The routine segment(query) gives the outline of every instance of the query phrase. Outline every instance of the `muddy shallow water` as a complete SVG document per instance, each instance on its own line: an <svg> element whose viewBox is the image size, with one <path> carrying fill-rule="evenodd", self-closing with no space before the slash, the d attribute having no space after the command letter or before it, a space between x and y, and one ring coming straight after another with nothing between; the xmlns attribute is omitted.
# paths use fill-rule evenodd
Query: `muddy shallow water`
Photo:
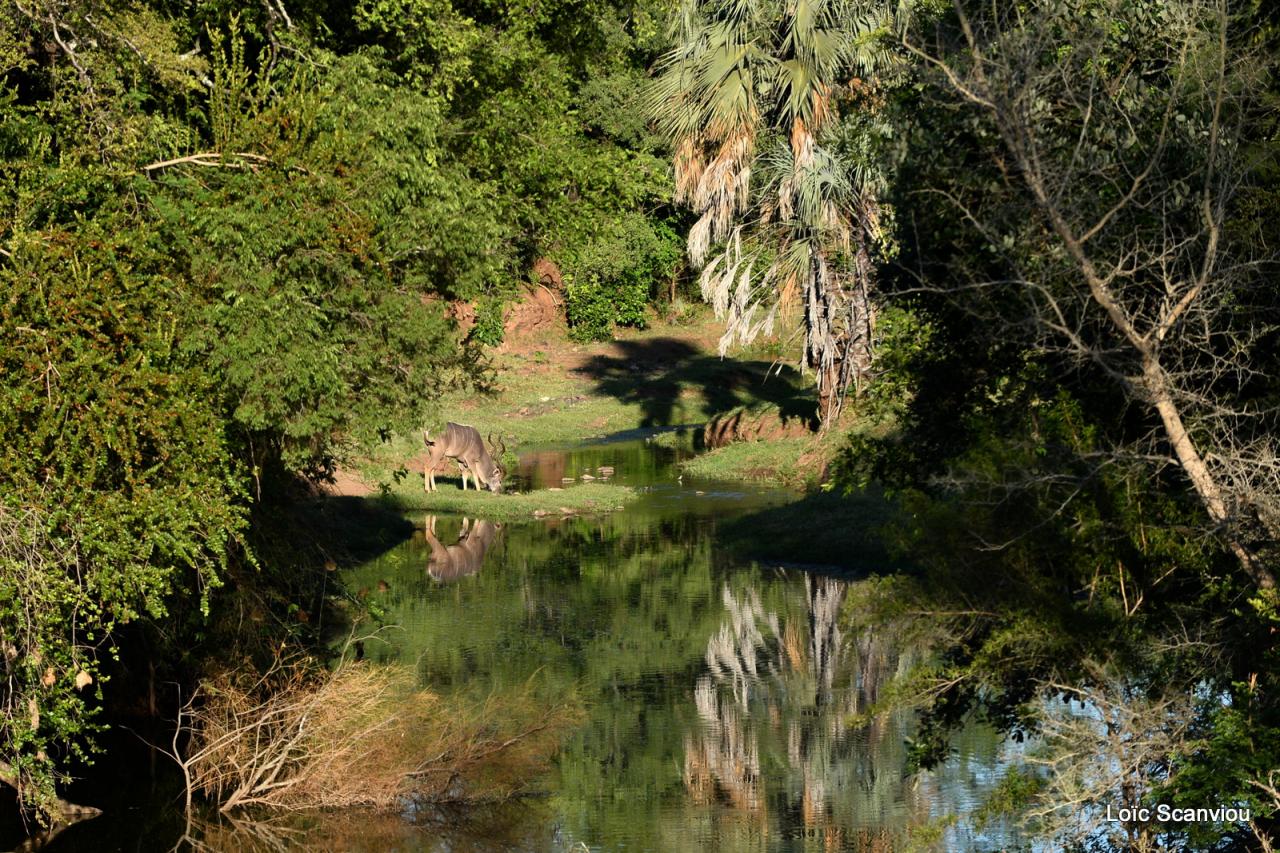
<svg viewBox="0 0 1280 853"><path fill-rule="evenodd" d="M457 517L414 517L414 536L344 577L350 589L364 589L387 627L363 645L368 659L409 663L425 687L476 696L523 684L551 703L571 694L585 706L585 719L566 741L534 797L482 809L379 816L356 812L291 818L277 837L263 838L252 828L225 827L206 838L213 849L328 849L430 851L684 851L897 850L930 837L937 849L1001 849L1018 843L1003 826L973 830L965 818L1000 777L1007 748L993 732L974 725L961 733L952 758L935 773L906 774L906 744L914 725L908 712L866 714L890 681L922 653L900 637L851 627L848 611L861 581L851 574L756 562L723 532L721 524L794 499L784 491L678 478L674 452L632 438L579 448L535 450L521 457L524 487L573 488L568 478L603 475L642 491L641 499L620 513L502 525ZM163 832L126 839L119 819L77 826L49 849L161 849ZM138 813L137 820L172 827L173 820Z"/></svg>

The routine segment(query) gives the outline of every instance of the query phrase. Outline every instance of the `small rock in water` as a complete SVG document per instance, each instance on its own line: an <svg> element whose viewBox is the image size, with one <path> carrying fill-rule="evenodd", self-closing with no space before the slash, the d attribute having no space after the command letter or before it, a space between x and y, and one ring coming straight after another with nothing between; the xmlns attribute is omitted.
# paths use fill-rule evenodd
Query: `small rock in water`
<svg viewBox="0 0 1280 853"><path fill-rule="evenodd" d="M541 402L545 402L543 403L550 401L551 398L548 396L542 396L539 398Z"/></svg>
<svg viewBox="0 0 1280 853"><path fill-rule="evenodd" d="M575 480L574 478L570 477L562 477L561 482L568 483L574 482Z"/></svg>
<svg viewBox="0 0 1280 853"><path fill-rule="evenodd" d="M568 515L570 514L574 514L575 510L571 508L563 506L559 508L560 513Z"/></svg>
<svg viewBox="0 0 1280 853"><path fill-rule="evenodd" d="M561 487L550 487L546 490L551 491L553 491L560 492L565 490Z"/></svg>
<svg viewBox="0 0 1280 853"><path fill-rule="evenodd" d="M540 518L544 517L549 514L546 510L538 509L533 511L532 515L536 518Z"/></svg>
<svg viewBox="0 0 1280 853"><path fill-rule="evenodd" d="M581 477L582 480L587 481L595 480L597 478L592 475L585 472Z"/></svg>
<svg viewBox="0 0 1280 853"><path fill-rule="evenodd" d="M612 475L615 471L614 467L610 466L601 466L597 468L597 473L598 473L604 476Z"/></svg>
<svg viewBox="0 0 1280 853"><path fill-rule="evenodd" d="M701 490L697 490L696 489L695 494L701 496L706 494L706 492Z"/></svg>

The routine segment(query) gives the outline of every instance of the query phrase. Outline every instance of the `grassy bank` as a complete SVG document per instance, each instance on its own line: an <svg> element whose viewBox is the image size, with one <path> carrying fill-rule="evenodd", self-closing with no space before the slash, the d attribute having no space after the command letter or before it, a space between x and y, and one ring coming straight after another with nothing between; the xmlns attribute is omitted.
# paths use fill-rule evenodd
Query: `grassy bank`
<svg viewBox="0 0 1280 853"><path fill-rule="evenodd" d="M400 512L429 512L480 517L502 522L549 516L557 516L615 511L621 509L636 498L636 493L626 486L599 482L573 486L563 489L545 489L528 492L495 494L487 491L462 490L450 484L440 484L436 492L428 493L422 490L420 478L410 477L397 486L389 488L382 496L374 499L387 508Z"/></svg>
<svg viewBox="0 0 1280 853"><path fill-rule="evenodd" d="M701 424L720 412L746 405L770 404L791 417L810 417L814 406L811 387L794 369L777 369L774 352L766 345L721 359L715 345L723 327L707 313L697 323L682 325L657 324L643 331L627 330L616 341L580 346L556 337L512 347L494 357L495 380L492 394L466 394L444 400L444 415L454 412L478 424L499 426L504 436L516 443L544 443L580 440L632 429Z"/></svg>
<svg viewBox="0 0 1280 853"><path fill-rule="evenodd" d="M680 465L687 476L696 478L776 483L800 490L816 484L821 470L800 464L801 459L812 454L819 445L812 438L783 438L778 439L749 442L739 442L709 451L685 461Z"/></svg>
<svg viewBox="0 0 1280 853"><path fill-rule="evenodd" d="M850 413L840 423L823 434L741 441L710 450L682 462L681 467L687 477L771 483L810 492L827 479L827 468L852 435L861 434L866 430L886 428L871 426Z"/></svg>
<svg viewBox="0 0 1280 853"><path fill-rule="evenodd" d="M511 451L523 445L579 442L633 429L687 426L697 428L717 414L741 407L768 407L787 419L808 420L815 406L811 384L795 370L777 365L778 345L766 343L721 359L715 348L723 327L706 311L695 322L676 325L657 323L645 330L620 330L619 340L594 344L574 344L563 337L563 330L551 330L537 338L512 341L492 355L492 377L488 389L456 391L442 399L437 422L423 425L438 431L449 420L475 425L484 435L499 434ZM375 489L386 485L399 495L396 472L420 474L425 457L421 433L397 436L374 450L355 467L362 481ZM718 463L732 475L731 457ZM782 472L781 459L770 470Z"/></svg>

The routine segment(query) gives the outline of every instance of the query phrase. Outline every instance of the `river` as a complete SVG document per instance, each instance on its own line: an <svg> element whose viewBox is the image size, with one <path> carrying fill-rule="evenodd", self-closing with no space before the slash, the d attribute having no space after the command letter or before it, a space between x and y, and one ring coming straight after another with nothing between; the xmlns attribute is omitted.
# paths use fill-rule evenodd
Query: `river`
<svg viewBox="0 0 1280 853"><path fill-rule="evenodd" d="M892 632L859 628L849 612L864 575L845 570L756 560L726 530L796 496L774 489L678 478L678 451L628 437L584 447L539 449L521 456L520 481L524 488L574 488L566 479L606 474L642 495L622 512L504 524L453 517L414 517L414 535L343 577L349 588L360 591L386 626L362 647L368 659L412 664L424 687L478 697L525 684L549 701L572 695L586 710L532 796L498 806L377 816L360 812L298 817L267 838L255 830L221 832L207 840L216 849L331 849L425 851L851 851L1006 849L1018 840L1003 824L975 829L966 818L1000 777L1010 747L991 730L974 724L960 732L951 759L933 773L906 773L906 745L914 724L909 711L871 711L888 685L924 652ZM49 849L154 849L143 837L102 847L103 841L127 830L115 819L106 835L88 825L67 834Z"/></svg>

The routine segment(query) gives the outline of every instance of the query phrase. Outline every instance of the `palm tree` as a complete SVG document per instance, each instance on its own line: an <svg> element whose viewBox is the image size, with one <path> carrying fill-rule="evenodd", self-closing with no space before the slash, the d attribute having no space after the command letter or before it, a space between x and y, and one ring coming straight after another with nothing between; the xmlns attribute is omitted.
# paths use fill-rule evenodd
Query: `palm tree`
<svg viewBox="0 0 1280 853"><path fill-rule="evenodd" d="M837 419L849 388L870 376L874 309L870 294L874 248L881 239L878 171L858 136L864 129L842 116L842 106L867 103L874 86L864 81L885 65L890 54L880 46L892 15L867 0L682 0L674 47L660 61L650 103L657 126L673 142L677 201L688 204L700 216L688 235L688 255L701 272L701 292L728 325L720 349L771 331L779 306L799 297L804 307L805 364L816 372L820 417L825 427Z"/></svg>

